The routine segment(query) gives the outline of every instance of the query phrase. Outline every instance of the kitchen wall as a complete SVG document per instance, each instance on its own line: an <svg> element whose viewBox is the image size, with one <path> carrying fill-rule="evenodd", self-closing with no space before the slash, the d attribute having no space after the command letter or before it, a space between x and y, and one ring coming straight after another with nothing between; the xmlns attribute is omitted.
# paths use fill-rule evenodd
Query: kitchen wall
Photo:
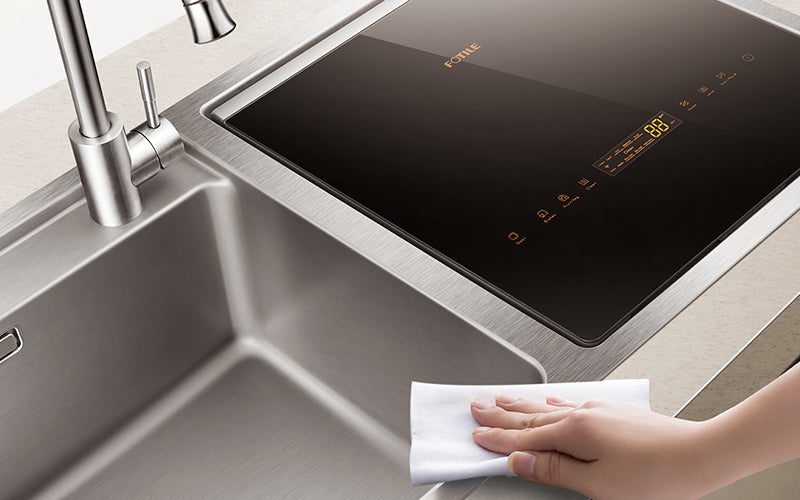
<svg viewBox="0 0 800 500"><path fill-rule="evenodd" d="M3 28L0 32L0 112L29 97L63 78L64 74L47 6L46 0L2 0ZM96 58L101 58L182 15L181 0L83 0L82 3Z"/></svg>

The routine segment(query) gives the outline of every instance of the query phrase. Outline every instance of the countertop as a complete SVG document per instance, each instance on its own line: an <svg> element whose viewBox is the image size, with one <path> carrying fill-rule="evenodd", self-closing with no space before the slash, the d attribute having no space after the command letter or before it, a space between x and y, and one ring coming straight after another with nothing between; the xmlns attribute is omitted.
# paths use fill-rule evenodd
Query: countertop
<svg viewBox="0 0 800 500"><path fill-rule="evenodd" d="M609 378L649 378L651 382L651 403L654 410L671 415L679 409L800 291L800 213L797 213L764 241L629 358L610 374ZM159 106L164 109L254 53L279 39L301 23L332 4L334 0L228 0L227 5L239 24L232 35L212 44L197 46L192 43L187 21L182 17L101 60L99 70L109 109L122 116L129 129L144 120L135 69L138 60L147 59L152 63ZM66 128L75 117L66 82L62 81L0 114L0 177L3 189L0 193L0 213L73 167L74 163L67 139ZM770 0L773 4L800 15L800 0Z"/></svg>

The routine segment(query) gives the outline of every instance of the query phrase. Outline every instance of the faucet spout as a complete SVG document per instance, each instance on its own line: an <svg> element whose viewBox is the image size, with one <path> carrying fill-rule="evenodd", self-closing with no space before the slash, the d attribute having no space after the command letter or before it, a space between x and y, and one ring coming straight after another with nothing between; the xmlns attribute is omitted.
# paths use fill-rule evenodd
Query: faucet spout
<svg viewBox="0 0 800 500"><path fill-rule="evenodd" d="M227 35L235 29L236 25L221 0L183 0L183 4L192 29L195 43L202 44L214 41Z"/></svg>

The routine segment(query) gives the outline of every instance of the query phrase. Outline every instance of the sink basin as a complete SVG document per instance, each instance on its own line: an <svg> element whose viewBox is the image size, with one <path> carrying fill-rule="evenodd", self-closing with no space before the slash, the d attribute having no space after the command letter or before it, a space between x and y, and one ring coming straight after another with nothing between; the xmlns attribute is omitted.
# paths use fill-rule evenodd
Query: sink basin
<svg viewBox="0 0 800 500"><path fill-rule="evenodd" d="M0 365L0 498L294 498L420 498L428 488L412 488L408 474L408 401L411 381L477 384L536 383L545 377L536 361L412 287L266 194L190 155L142 187L147 211L129 227L107 230L91 223L84 202L73 202L41 223L0 241L0 332L17 327L25 346Z"/></svg>

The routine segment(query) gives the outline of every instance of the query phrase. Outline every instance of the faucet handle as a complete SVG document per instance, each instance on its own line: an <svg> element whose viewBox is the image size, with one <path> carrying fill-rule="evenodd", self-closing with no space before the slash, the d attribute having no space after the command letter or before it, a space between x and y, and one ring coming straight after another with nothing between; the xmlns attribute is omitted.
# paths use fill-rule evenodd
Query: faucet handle
<svg viewBox="0 0 800 500"><path fill-rule="evenodd" d="M142 61L136 65L140 88L145 109L146 121L130 131L127 137L133 171L132 175L133 185L138 186L166 167L184 152L183 142L177 130L167 118L160 118L156 103L155 89L150 62Z"/></svg>
<svg viewBox="0 0 800 500"><path fill-rule="evenodd" d="M136 66L142 98L144 103L145 112L147 124L149 128L154 129L160 127L160 119L156 103L155 88L153 79L151 66L148 61L141 61Z"/></svg>

